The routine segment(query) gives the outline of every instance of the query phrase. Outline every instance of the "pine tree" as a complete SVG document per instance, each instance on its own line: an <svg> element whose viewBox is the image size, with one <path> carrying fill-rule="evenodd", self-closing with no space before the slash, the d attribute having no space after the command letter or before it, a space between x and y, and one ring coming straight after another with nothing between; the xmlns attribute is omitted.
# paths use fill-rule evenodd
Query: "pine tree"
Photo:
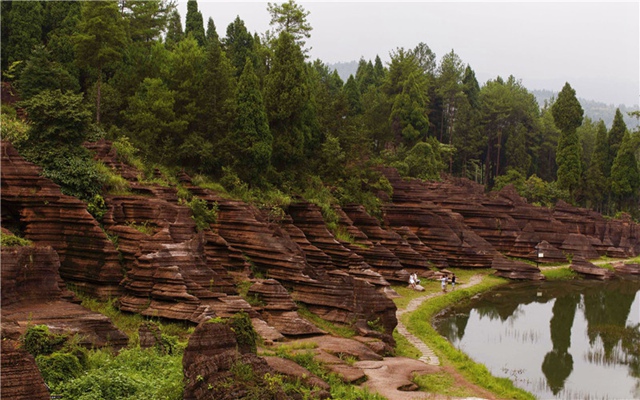
<svg viewBox="0 0 640 400"><path fill-rule="evenodd" d="M362 113L362 100L359 87L357 82L353 75L350 75L345 84L343 88L346 97L349 105L349 115L357 115Z"/></svg>
<svg viewBox="0 0 640 400"><path fill-rule="evenodd" d="M223 44L228 57L235 71L234 76L239 77L243 70L248 56L254 62L254 68L257 63L254 51L254 39L245 26L244 22L238 16L234 21L228 25L226 32L226 37Z"/></svg>
<svg viewBox="0 0 640 400"><path fill-rule="evenodd" d="M611 191L618 203L618 208L627 211L633 211L637 213L637 205L639 196L640 182L640 171L636 157L632 139L629 132L625 132L616 157L611 168Z"/></svg>
<svg viewBox="0 0 640 400"><path fill-rule="evenodd" d="M591 163L587 170L585 178L585 193L587 198L590 202L591 207L603 212L604 203L607 199L609 190L609 177L610 171L607 171L609 153L608 146L607 130L604 123L601 119L597 125L597 133L595 147L591 159Z"/></svg>
<svg viewBox="0 0 640 400"><path fill-rule="evenodd" d="M21 72L18 86L22 99L26 100L44 90L51 90L60 89L63 93L70 90L76 92L79 90L79 83L71 74L58 63L52 60L52 56L50 52L40 44L34 48L31 56L26 63L24 68Z"/></svg>
<svg viewBox="0 0 640 400"><path fill-rule="evenodd" d="M185 35L191 34L200 46L205 46L205 31L204 26L203 17L201 13L198 9L197 0L187 0L187 11L185 25Z"/></svg>
<svg viewBox="0 0 640 400"><path fill-rule="evenodd" d="M620 147L627 128L623 118L623 116L619 109L616 109L616 111L612 125L608 135L609 153L609 169L610 169L617 155L617 153Z"/></svg>
<svg viewBox="0 0 640 400"><path fill-rule="evenodd" d="M215 41L219 43L219 39L213 19L210 17L208 20L207 24L206 37L207 43L209 44Z"/></svg>
<svg viewBox="0 0 640 400"><path fill-rule="evenodd" d="M556 159L558 166L558 183L559 189L567 189L573 201L575 198L575 193L578 188L581 181L582 168L581 161L581 148L577 132L577 128L582 124L583 116L583 110L575 95L575 91L567 82L561 91L551 109L555 124L561 130L561 135L559 140Z"/></svg>
<svg viewBox="0 0 640 400"><path fill-rule="evenodd" d="M252 62L247 60L242 74L239 78L237 96L237 114L232 141L236 155L241 167L237 169L243 180L252 183L259 183L270 165L273 138L270 131L265 107L258 78L254 72Z"/></svg>
<svg viewBox="0 0 640 400"><path fill-rule="evenodd" d="M392 108L390 119L391 125L397 137L402 139L403 143L409 148L413 147L420 138L426 138L429 125L429 121L427 115L427 104L424 77L419 71L410 74L405 82L402 93L396 96Z"/></svg>
<svg viewBox="0 0 640 400"><path fill-rule="evenodd" d="M273 154L273 164L280 169L297 165L302 159L305 148L305 137L309 136L309 126L305 117L309 107L310 97L304 55L292 36L286 32L282 32L274 44L274 52L271 69L266 79L265 98L271 131L274 137Z"/></svg>
<svg viewBox="0 0 640 400"><path fill-rule="evenodd" d="M307 21L309 12L305 11L303 7L299 5L293 0L279 4L275 3L268 3L268 11L271 16L270 25L275 26L271 34L272 37L278 37L281 32L286 32L290 34L302 50L306 44L304 38L310 38L310 33L313 28Z"/></svg>
<svg viewBox="0 0 640 400"><path fill-rule="evenodd" d="M75 45L75 50L78 64L95 68L97 72L96 113L96 123L100 123L100 110L102 74L104 67L109 63L119 60L122 56L121 51L126 42L126 36L122 18L116 2L106 1L91 1L82 3L81 19L78 25L78 32L73 38Z"/></svg>
<svg viewBox="0 0 640 400"><path fill-rule="evenodd" d="M236 99L234 69L223 50L213 27L207 32L211 34L207 42L203 75L202 99L200 105L203 116L200 120L200 125L198 129L204 133L207 140L215 144L220 142L230 130L234 119ZM226 163L231 162L227 159Z"/></svg>
<svg viewBox="0 0 640 400"><path fill-rule="evenodd" d="M3 71L14 62L28 59L35 45L42 44L43 34L42 28L44 24L44 10L40 1L12 1L7 13L5 9L5 2L3 1L2 18L3 32L1 53L2 51L2 69Z"/></svg>
<svg viewBox="0 0 640 400"><path fill-rule="evenodd" d="M184 38L184 35L181 20L179 13L177 9L173 9L168 16L167 26L167 30L165 38L165 43L168 49L172 49L179 42Z"/></svg>

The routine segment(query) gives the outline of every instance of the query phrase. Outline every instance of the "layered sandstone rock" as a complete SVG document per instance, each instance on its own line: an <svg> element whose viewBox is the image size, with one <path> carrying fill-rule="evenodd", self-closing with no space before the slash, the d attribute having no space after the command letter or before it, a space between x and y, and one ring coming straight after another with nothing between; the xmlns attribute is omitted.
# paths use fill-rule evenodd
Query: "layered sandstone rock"
<svg viewBox="0 0 640 400"><path fill-rule="evenodd" d="M614 275L613 271L607 269L596 265L586 260L582 257L576 256L572 261L570 268L574 271L588 278L603 280L610 279Z"/></svg>
<svg viewBox="0 0 640 400"><path fill-rule="evenodd" d="M58 254L60 261L60 274L65 281L92 295L104 298L117 295L120 291L119 283L123 276L116 249L95 220L86 210L86 204L76 198L62 194L59 187L49 180L40 176L41 168L24 160L8 142L2 140L1 147L2 155L1 159L2 167L0 172L2 209L2 225L20 230L25 237L40 246L51 246Z"/></svg>
<svg viewBox="0 0 640 400"><path fill-rule="evenodd" d="M32 355L20 348L19 343L13 340L2 340L1 352L0 387L0 392L4 399L21 400L49 400L51 396Z"/></svg>
<svg viewBox="0 0 640 400"><path fill-rule="evenodd" d="M492 268L496 270L495 275L510 279L525 280L543 280L544 278L538 267L526 263L521 261L504 259L505 258L495 258L492 264Z"/></svg>
<svg viewBox="0 0 640 400"><path fill-rule="evenodd" d="M296 336L318 334L323 334L324 332L299 316L296 311L297 307L287 290L277 281L273 279L267 279L265 280L258 280L252 284L247 293L249 297L254 299L257 304L253 307L258 310L267 323L277 329L280 333L290 336Z"/></svg>
<svg viewBox="0 0 640 400"><path fill-rule="evenodd" d="M78 334L79 344L88 348L110 346L115 349L119 349L127 345L128 339L126 335L113 326L108 318L62 298L63 293L58 286L59 277L58 273L59 263L57 253L48 247L19 247L3 248L1 253L2 281L2 326L10 325L14 328L4 334L14 339L25 333L28 327L34 325L47 325L53 333Z"/></svg>

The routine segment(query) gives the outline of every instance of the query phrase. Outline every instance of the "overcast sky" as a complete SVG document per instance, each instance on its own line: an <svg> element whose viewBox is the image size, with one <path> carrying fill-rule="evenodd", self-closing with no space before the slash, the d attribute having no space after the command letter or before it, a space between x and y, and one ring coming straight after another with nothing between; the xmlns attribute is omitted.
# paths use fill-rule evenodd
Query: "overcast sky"
<svg viewBox="0 0 640 400"><path fill-rule="evenodd" d="M423 41L434 51L439 62L442 55L452 50L475 71L481 85L489 79L513 75L529 89L544 89L560 91L565 82L569 82L579 97L617 105L624 104L631 106L640 103L640 6L637 1L620 3L570 2L566 3L538 2L533 3L515 2L484 3L480 2L378 2L296 1L309 13L308 22L314 27L307 45L312 47L310 57L327 63L346 62L363 58L373 60L378 54L385 63L389 60L389 52L399 47L410 49ZM269 16L266 2L233 2L197 0L205 22L212 16L219 36L226 37L226 28L238 15L251 33L262 33L269 29ZM186 0L180 0L179 11L184 21L186 14Z"/></svg>

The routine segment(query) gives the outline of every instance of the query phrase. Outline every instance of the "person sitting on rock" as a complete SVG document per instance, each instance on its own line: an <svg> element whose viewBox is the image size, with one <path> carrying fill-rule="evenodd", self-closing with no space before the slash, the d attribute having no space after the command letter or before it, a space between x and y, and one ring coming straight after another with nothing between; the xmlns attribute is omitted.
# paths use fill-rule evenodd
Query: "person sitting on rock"
<svg viewBox="0 0 640 400"><path fill-rule="evenodd" d="M414 274L411 274L409 278L409 284L412 289L415 289L416 285L416 281L414 277Z"/></svg>

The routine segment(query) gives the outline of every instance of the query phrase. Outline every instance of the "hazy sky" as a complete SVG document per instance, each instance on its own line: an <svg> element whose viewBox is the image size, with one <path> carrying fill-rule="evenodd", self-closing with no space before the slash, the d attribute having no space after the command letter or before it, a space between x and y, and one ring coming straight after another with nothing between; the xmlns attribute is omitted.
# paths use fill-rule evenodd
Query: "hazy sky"
<svg viewBox="0 0 640 400"><path fill-rule="evenodd" d="M637 1L616 3L576 2L559 3L549 2L497 2L492 3L472 2L371 2L299 1L310 14L307 21L314 27L307 45L312 47L310 57L327 63L346 62L363 58L373 60L378 54L385 63L389 60L389 52L399 47L410 49L423 41L436 53L438 64L441 56L453 49L463 62L473 68L481 84L499 75L505 78L512 74L529 89L545 89L560 91L565 82L569 82L579 97L617 105L621 104L632 105L640 103L640 6ZM212 16L220 37L226 36L226 27L239 15L250 32L262 33L269 29L269 16L266 2L230 2L197 0L205 22ZM180 0L179 10L184 22L186 14L186 1Z"/></svg>

